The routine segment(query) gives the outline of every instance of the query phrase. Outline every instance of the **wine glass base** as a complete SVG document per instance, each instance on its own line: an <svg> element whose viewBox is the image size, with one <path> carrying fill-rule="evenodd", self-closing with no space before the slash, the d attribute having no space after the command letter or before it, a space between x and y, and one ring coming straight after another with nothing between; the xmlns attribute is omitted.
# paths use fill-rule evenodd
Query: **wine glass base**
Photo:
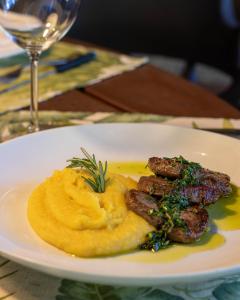
<svg viewBox="0 0 240 300"><path fill-rule="evenodd" d="M37 127L31 124L30 124L27 129L27 133L33 133L41 131L40 130L39 126Z"/></svg>

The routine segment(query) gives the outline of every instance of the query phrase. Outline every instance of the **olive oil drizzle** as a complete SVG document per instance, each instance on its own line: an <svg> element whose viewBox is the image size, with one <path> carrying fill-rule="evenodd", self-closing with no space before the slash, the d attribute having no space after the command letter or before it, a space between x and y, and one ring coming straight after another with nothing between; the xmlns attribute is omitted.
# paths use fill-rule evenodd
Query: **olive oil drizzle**
<svg viewBox="0 0 240 300"><path fill-rule="evenodd" d="M233 192L231 195L222 198L216 203L208 208L209 215L214 225L210 224L211 228L201 238L201 239L191 244L175 244L160 251L153 253L149 251L134 252L134 255L126 255L118 256L119 260L134 262L139 262L148 264L165 263L171 263L174 261L178 261L192 254L213 250L223 246L225 243L224 231L231 231L240 230L240 188L232 184ZM153 175L149 168L145 168L146 164L144 161L111 161L108 165L109 172L118 173L136 178L136 180L140 176L146 176Z"/></svg>

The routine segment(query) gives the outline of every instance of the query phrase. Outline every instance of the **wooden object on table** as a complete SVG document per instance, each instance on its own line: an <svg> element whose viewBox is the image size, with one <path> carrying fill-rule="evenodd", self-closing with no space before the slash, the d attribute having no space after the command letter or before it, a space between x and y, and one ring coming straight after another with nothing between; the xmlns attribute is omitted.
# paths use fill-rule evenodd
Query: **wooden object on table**
<svg viewBox="0 0 240 300"><path fill-rule="evenodd" d="M162 114L163 115L206 117L217 117L240 118L240 111L209 92L179 77L160 70L148 64L134 70L103 81L99 83L85 88L85 89L70 91L40 104L40 109L45 109L67 111L89 111L93 112L102 111L136 112Z"/></svg>
<svg viewBox="0 0 240 300"><path fill-rule="evenodd" d="M113 106L98 99L98 98L94 97L76 89L65 93L43 102L39 103L39 110L49 110L68 111L72 111L93 112L97 112L101 111L105 112L109 112L122 111Z"/></svg>
<svg viewBox="0 0 240 300"><path fill-rule="evenodd" d="M163 71L151 65L146 65L133 71L121 75L92 86L86 88L87 93L121 109L132 112L140 112L179 116L214 117L227 117L240 118L240 112L238 110L211 93L181 78Z"/></svg>

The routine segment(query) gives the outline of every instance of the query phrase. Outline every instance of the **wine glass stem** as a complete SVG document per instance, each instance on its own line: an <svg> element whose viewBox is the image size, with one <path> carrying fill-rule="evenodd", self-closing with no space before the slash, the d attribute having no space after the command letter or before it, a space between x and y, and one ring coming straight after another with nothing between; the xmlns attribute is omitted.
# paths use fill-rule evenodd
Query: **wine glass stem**
<svg viewBox="0 0 240 300"><path fill-rule="evenodd" d="M31 65L31 93L30 112L30 117L31 117L29 129L30 132L35 132L39 131L39 127L38 108L38 68L39 58L40 54L37 52L32 52L32 50L29 54Z"/></svg>

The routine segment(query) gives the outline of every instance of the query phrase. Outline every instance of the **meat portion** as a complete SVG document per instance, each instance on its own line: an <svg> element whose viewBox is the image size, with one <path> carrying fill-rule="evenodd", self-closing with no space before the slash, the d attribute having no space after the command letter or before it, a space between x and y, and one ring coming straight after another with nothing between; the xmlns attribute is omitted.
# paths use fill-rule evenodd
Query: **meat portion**
<svg viewBox="0 0 240 300"><path fill-rule="evenodd" d="M154 176L142 176L139 181L138 184L138 190L149 194L152 195L159 196L163 196L169 193L173 190L174 186L171 182L163 178Z"/></svg>
<svg viewBox="0 0 240 300"><path fill-rule="evenodd" d="M162 224L162 220L158 216L154 216L149 214L151 210L158 210L158 207L156 199L145 193L133 189L128 191L125 198L127 207L134 212L145 219L146 221L155 227L157 227Z"/></svg>
<svg viewBox="0 0 240 300"><path fill-rule="evenodd" d="M223 173L210 171L211 170L205 169L203 168L199 175L199 179L202 185L203 184L204 185L212 188L218 190L219 194L219 196L225 196L229 195L232 191L232 190L230 182L230 177L227 175Z"/></svg>
<svg viewBox="0 0 240 300"><path fill-rule="evenodd" d="M206 230L208 226L208 219L209 221L208 213L205 208L201 208L198 206L192 206L182 211L180 217L184 222L186 224L185 228L183 227L174 227L170 233L168 235L169 239L176 242L185 243L189 243L193 242L201 237L201 236Z"/></svg>
<svg viewBox="0 0 240 300"><path fill-rule="evenodd" d="M225 196L229 195L232 191L230 183L230 177L224 173L216 172L203 168L196 168L195 173L191 174L199 181L199 185L203 185L218 191L218 197ZM158 176L167 177L171 179L180 179L182 175L184 170L187 166L187 163L182 163L177 160L177 158L161 158L153 157L149 159L148 164L149 168ZM215 202L214 200L210 203Z"/></svg>
<svg viewBox="0 0 240 300"><path fill-rule="evenodd" d="M178 192L184 197L188 199L189 203L197 204L208 205L215 203L222 194L219 190L215 188L212 182L210 186L205 185L195 186L189 186L179 189L178 188ZM161 197L174 192L177 189L174 183L166 179L160 177L152 176L144 176L139 179L138 185L138 190L149 194L153 196Z"/></svg>
<svg viewBox="0 0 240 300"><path fill-rule="evenodd" d="M174 227L168 235L169 239L173 241L184 243L190 243L195 240L199 238L205 231L208 225L208 214L206 210L197 206L192 206L185 209L180 212L180 219L185 223L185 227ZM152 197L142 192L135 190L130 190L126 196L126 203L128 208L133 211L137 214L145 219L150 224L157 228L161 227L164 221L161 217L148 213L151 211L158 211L159 208L156 200Z"/></svg>
<svg viewBox="0 0 240 300"><path fill-rule="evenodd" d="M184 166L175 159L177 158L168 159L164 158L152 157L148 159L148 166L154 174L163 176L164 177L173 178L171 179L179 178L183 169Z"/></svg>
<svg viewBox="0 0 240 300"><path fill-rule="evenodd" d="M148 240L143 245L143 249L150 249L156 251L166 246L171 241L182 243L189 243L193 242L201 237L208 227L209 219L207 210L203 207L216 202L220 197L229 195L232 191L230 181L230 177L224 173L216 172L203 168L199 164L186 161L181 155L179 158L163 158L153 157L149 159L148 165L155 175L141 177L138 183L138 190L131 190L127 193L126 200L128 208L143 218L157 229L148 236Z"/></svg>
<svg viewBox="0 0 240 300"><path fill-rule="evenodd" d="M205 206L215 203L219 198L221 196L218 190L214 188L202 185L200 186L188 186L182 189L181 190L180 192L183 197L187 198L190 203L193 204L201 204Z"/></svg>

